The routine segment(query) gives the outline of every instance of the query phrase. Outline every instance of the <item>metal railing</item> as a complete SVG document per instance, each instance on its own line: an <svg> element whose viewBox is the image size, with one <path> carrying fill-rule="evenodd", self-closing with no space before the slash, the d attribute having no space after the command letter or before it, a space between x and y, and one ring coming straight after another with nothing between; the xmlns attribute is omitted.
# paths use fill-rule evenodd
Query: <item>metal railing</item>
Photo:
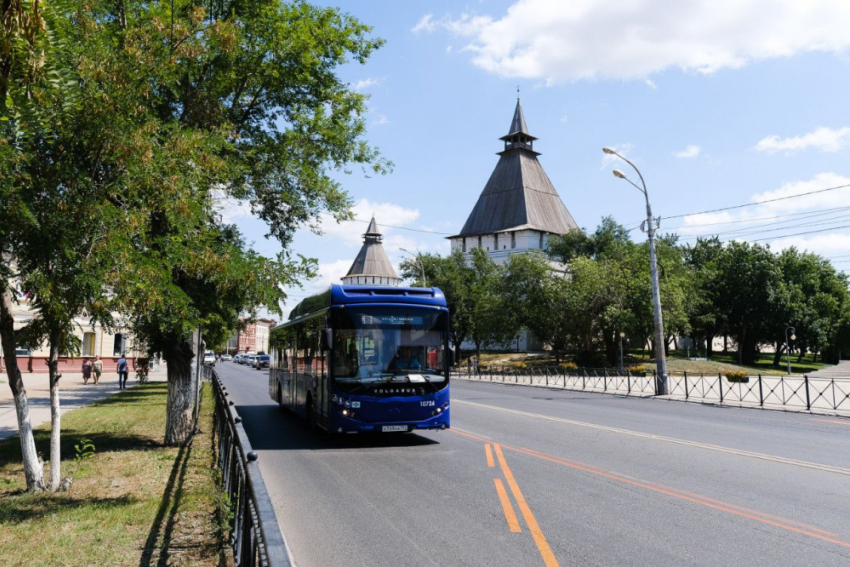
<svg viewBox="0 0 850 567"><path fill-rule="evenodd" d="M214 432L215 461L222 475L222 489L226 495L233 515L229 520L231 542L236 566L267 567L287 567L291 566L286 548L268 492L260 472L257 454L253 451L239 416L225 387L212 366L203 366L203 377L212 383L215 401Z"/></svg>
<svg viewBox="0 0 850 567"><path fill-rule="evenodd" d="M629 371L622 373L615 369L596 368L565 369L558 367L532 367L521 369L508 367L494 368L487 368L469 371L463 368L454 369L453 374L461 379L550 387L570 390L604 392L628 395L636 395L647 396L656 394L656 383L653 373L633 373Z"/></svg>
<svg viewBox="0 0 850 567"><path fill-rule="evenodd" d="M753 376L740 381L730 381L724 374L708 375L684 372L668 374L664 379L668 388L666 399L779 409L850 412L850 379L821 378L804 376ZM600 368L563 369L559 367L499 368L490 367L475 371L462 368L453 369L452 374L458 378L479 381L549 387L579 391L602 392L624 395L658 396L655 372L640 373L620 372L616 369Z"/></svg>
<svg viewBox="0 0 850 567"><path fill-rule="evenodd" d="M708 375L683 372L684 373L667 375L669 398L732 405L814 411L850 411L850 379L823 378L804 376L751 376L741 381L737 380L731 381L722 374Z"/></svg>

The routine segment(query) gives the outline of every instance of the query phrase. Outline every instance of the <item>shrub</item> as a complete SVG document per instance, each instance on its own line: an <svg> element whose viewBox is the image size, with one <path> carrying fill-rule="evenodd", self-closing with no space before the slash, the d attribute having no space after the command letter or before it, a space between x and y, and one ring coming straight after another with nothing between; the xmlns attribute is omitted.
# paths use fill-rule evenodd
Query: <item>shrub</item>
<svg viewBox="0 0 850 567"><path fill-rule="evenodd" d="M560 368L565 371L572 371L577 369L578 367L575 363L571 362L566 362L561 364L560 363Z"/></svg>
<svg viewBox="0 0 850 567"><path fill-rule="evenodd" d="M745 383L749 382L749 377L747 373L743 371L728 371L724 374L729 382L739 383Z"/></svg>
<svg viewBox="0 0 850 567"><path fill-rule="evenodd" d="M628 367L628 371L635 374L640 374L648 372L648 370L646 366L639 364L637 365L633 365Z"/></svg>

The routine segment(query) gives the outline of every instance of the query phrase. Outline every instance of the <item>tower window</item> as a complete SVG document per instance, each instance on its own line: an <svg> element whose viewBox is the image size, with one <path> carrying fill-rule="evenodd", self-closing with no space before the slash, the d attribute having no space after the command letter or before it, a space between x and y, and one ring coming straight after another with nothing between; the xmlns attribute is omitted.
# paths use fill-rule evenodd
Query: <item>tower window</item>
<svg viewBox="0 0 850 567"><path fill-rule="evenodd" d="M480 236L478 236L478 248L481 248L482 246L482 237Z"/></svg>
<svg viewBox="0 0 850 567"><path fill-rule="evenodd" d="M542 249L543 249L544 245L544 234L542 233L540 233L539 238L539 248Z"/></svg>
<svg viewBox="0 0 850 567"><path fill-rule="evenodd" d="M467 246L466 239L464 236L462 239L462 250L465 254L467 251Z"/></svg>
<svg viewBox="0 0 850 567"><path fill-rule="evenodd" d="M513 232L511 234L511 248L514 249L516 248L516 234L517 233Z"/></svg>
<svg viewBox="0 0 850 567"><path fill-rule="evenodd" d="M499 236L500 235L496 234L494 236L494 250L498 250L499 242Z"/></svg>

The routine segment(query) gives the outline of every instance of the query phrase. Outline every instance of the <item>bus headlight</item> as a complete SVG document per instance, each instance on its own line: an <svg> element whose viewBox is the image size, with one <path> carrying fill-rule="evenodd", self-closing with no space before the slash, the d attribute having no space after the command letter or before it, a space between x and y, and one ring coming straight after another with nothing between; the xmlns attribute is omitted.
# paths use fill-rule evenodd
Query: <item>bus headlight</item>
<svg viewBox="0 0 850 567"><path fill-rule="evenodd" d="M341 412L342 415L346 417L348 417L350 412L349 411L348 409L343 409Z"/></svg>
<svg viewBox="0 0 850 567"><path fill-rule="evenodd" d="M438 407L436 410L436 411L438 414L442 412L442 408Z"/></svg>

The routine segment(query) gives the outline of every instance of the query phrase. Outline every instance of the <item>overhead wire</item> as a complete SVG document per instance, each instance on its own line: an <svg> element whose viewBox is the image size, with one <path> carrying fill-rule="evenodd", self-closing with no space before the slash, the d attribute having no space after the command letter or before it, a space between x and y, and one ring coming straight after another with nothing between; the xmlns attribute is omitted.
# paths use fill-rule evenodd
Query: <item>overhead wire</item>
<svg viewBox="0 0 850 567"><path fill-rule="evenodd" d="M714 209L697 212L666 216L662 218L666 219L682 218L684 217L733 210L791 199L838 190L850 187L850 183L837 186L781 197L774 198L761 201Z"/></svg>

